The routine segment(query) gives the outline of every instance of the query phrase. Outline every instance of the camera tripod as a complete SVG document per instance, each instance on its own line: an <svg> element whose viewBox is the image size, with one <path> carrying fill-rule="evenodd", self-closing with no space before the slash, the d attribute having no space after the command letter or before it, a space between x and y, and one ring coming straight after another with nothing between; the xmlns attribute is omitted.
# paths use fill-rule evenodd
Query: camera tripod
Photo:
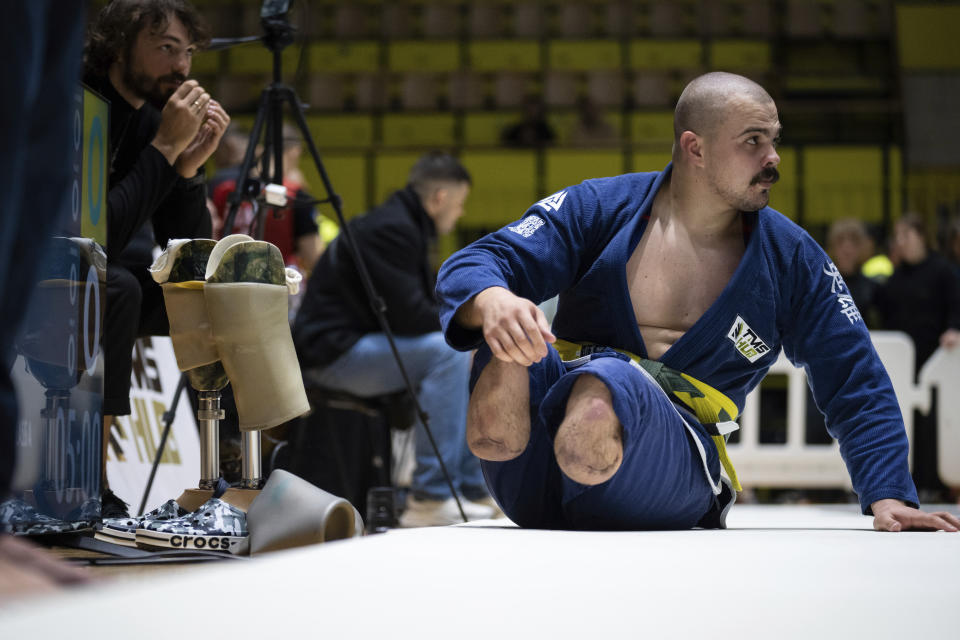
<svg viewBox="0 0 960 640"><path fill-rule="evenodd" d="M386 305L376 290L361 254L343 215L342 199L335 191L307 124L300 101L294 89L282 82L282 50L294 41L293 29L286 16L290 4L266 0L261 13L265 36L261 39L272 54L273 81L262 91L254 123L238 177L237 188L229 199L230 207L224 225L224 233L231 232L240 204L258 199L262 191L267 191L266 206L257 208L251 236L262 239L265 222L264 218L268 210L276 211L285 207L285 202L272 200L262 180L250 177L254 163L257 146L262 137L264 141L260 178L269 177L267 184L283 185L283 124L284 106L288 107L291 116L303 139L321 179L327 198L315 201L319 204L331 204L347 247L352 256L369 302L388 343L416 412L438 460L443 476L463 520L468 521L429 425L429 417L420 404L395 342L394 336L385 315Z"/></svg>

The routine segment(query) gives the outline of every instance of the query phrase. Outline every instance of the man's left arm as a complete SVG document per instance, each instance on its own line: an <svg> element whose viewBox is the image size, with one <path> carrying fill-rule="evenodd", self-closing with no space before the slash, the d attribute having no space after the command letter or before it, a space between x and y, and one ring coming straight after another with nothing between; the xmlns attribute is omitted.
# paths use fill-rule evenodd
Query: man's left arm
<svg viewBox="0 0 960 640"><path fill-rule="evenodd" d="M818 406L824 414L828 431L837 440L864 514L873 515L875 528L893 531L899 530L953 527L953 523L938 514L926 514L918 509L918 499L908 466L909 446L899 405L888 375L873 346L867 329L839 272L819 246L807 237L800 244L790 269L789 300L786 310L788 319L783 321L783 345L785 353L795 365L804 367Z"/></svg>

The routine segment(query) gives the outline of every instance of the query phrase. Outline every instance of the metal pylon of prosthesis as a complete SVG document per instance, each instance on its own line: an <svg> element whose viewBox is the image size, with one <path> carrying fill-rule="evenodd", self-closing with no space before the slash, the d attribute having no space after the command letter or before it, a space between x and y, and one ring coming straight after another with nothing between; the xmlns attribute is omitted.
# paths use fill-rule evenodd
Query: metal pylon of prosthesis
<svg viewBox="0 0 960 640"><path fill-rule="evenodd" d="M221 399L221 390L214 391L200 391L197 415L200 437L200 453L201 473L198 485L200 489L215 490L220 473L219 422L226 416L220 405Z"/></svg>
<svg viewBox="0 0 960 640"><path fill-rule="evenodd" d="M264 482L261 460L261 433L258 429L253 431L245 431L241 433L241 489L262 489Z"/></svg>

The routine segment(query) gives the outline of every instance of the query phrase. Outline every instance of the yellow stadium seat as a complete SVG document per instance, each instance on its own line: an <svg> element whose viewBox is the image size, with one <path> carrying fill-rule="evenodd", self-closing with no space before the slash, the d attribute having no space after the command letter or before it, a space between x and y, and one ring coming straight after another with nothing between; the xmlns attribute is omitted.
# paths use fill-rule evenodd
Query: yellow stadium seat
<svg viewBox="0 0 960 640"><path fill-rule="evenodd" d="M758 40L734 40L714 40L708 47L710 67L719 70L760 72L769 70L771 66L771 48L769 42Z"/></svg>
<svg viewBox="0 0 960 640"><path fill-rule="evenodd" d="M805 225L828 224L840 217L853 217L868 222L881 222L883 214L883 148L870 146L816 146L803 149L803 176L804 210L803 221Z"/></svg>
<svg viewBox="0 0 960 640"><path fill-rule="evenodd" d="M903 167L901 149L897 146L891 146L887 148L888 154L888 165L886 187L888 191L888 195L890 206L891 218L896 219L904 210L904 206L902 194L902 189L904 182ZM956 176L955 181L960 184L960 176ZM960 195L960 188L957 192L959 197Z"/></svg>
<svg viewBox="0 0 960 640"><path fill-rule="evenodd" d="M778 168L780 179L772 188L770 192L770 206L794 221L798 221L798 181L797 150L792 147L781 146L777 151L781 158Z"/></svg>
<svg viewBox="0 0 960 640"><path fill-rule="evenodd" d="M429 114L388 114L383 116L382 123L382 142L385 147L449 147L454 145L455 139L455 119L453 113L433 113Z"/></svg>
<svg viewBox="0 0 960 640"><path fill-rule="evenodd" d="M572 135L577 125L578 113L574 110L555 110L548 113L548 121L556 135L556 143L561 146L577 143L572 139ZM608 146L612 143L615 144L623 136L622 118L618 109L607 109L601 111L602 119L615 129L617 136L617 140L604 142L602 146Z"/></svg>
<svg viewBox="0 0 960 640"><path fill-rule="evenodd" d="M612 40L555 40L548 43L548 64L551 69L567 71L588 71L606 69L621 69L621 51L619 42Z"/></svg>
<svg viewBox="0 0 960 640"><path fill-rule="evenodd" d="M374 206L382 202L394 192L405 187L410 170L421 154L406 152L379 152L374 159Z"/></svg>
<svg viewBox="0 0 960 640"><path fill-rule="evenodd" d="M468 113L464 116L463 125L463 144L468 147L479 146L500 146L501 133L505 128L518 122L521 116L520 111L503 111Z"/></svg>
<svg viewBox="0 0 960 640"><path fill-rule="evenodd" d="M233 74L254 74L273 73L273 54L264 47L255 45L237 46L227 51L228 59L228 71ZM292 77L297 68L300 57L300 46L294 45L283 50L281 62L285 76Z"/></svg>
<svg viewBox="0 0 960 640"><path fill-rule="evenodd" d="M344 41L339 43L325 42L317 43L310 45L308 50L309 68L311 72L373 72L380 68L380 44L373 41Z"/></svg>
<svg viewBox="0 0 960 640"><path fill-rule="evenodd" d="M896 8L897 42L901 65L905 69L960 69L960 40L957 36L960 31L960 6L931 5L927 6L905 6L899 3Z"/></svg>
<svg viewBox="0 0 960 640"><path fill-rule="evenodd" d="M654 70L697 69L702 67L702 45L698 40L688 39L644 39L631 41L629 48L629 59L631 68L638 70Z"/></svg>
<svg viewBox="0 0 960 640"><path fill-rule="evenodd" d="M624 161L623 154L618 150L588 150L552 149L547 151L545 160L546 170L545 188L548 193L554 193L566 187L577 184L588 179L618 175L624 173Z"/></svg>
<svg viewBox="0 0 960 640"><path fill-rule="evenodd" d="M324 167L327 172L334 190L342 198L344 215L348 218L363 212L369 208L367 192L368 188L367 163L365 154L356 152L336 153L324 153L322 145L318 141ZM310 154L305 152L301 157L300 168L304 175L307 190L315 199L326 199L328 195ZM337 220L331 204L320 204L315 206L319 213L332 220Z"/></svg>
<svg viewBox="0 0 960 640"><path fill-rule="evenodd" d="M393 42L388 45L388 67L391 71L400 72L451 72L460 68L460 58L459 43L455 41L416 41L410 40Z"/></svg>
<svg viewBox="0 0 960 640"><path fill-rule="evenodd" d="M539 71L542 66L541 46L539 42L534 40L487 40L470 42L468 46L468 58L470 68L474 71Z"/></svg>
<svg viewBox="0 0 960 640"><path fill-rule="evenodd" d="M630 170L633 172L642 172L661 171L671 160L671 154L669 150L666 151L656 152L645 151L633 153L631 157L631 166Z"/></svg>
<svg viewBox="0 0 960 640"><path fill-rule="evenodd" d="M358 149L366 148L372 145L374 141L374 130L372 117L367 115L359 114L311 116L307 118L308 126L319 149L333 148Z"/></svg>
<svg viewBox="0 0 960 640"><path fill-rule="evenodd" d="M651 111L649 112L636 112L630 115L631 137L634 145L651 146L665 146L668 150L673 141L673 111Z"/></svg>
<svg viewBox="0 0 960 640"><path fill-rule="evenodd" d="M461 161L471 174L473 185L461 226L479 228L497 228L521 217L525 210L538 200L535 151L469 151L462 154Z"/></svg>

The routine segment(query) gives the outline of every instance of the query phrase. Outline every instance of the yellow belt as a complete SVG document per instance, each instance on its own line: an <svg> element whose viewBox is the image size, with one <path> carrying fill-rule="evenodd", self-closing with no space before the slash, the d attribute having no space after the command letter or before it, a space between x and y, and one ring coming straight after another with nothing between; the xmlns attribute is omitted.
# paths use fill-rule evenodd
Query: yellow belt
<svg viewBox="0 0 960 640"><path fill-rule="evenodd" d="M567 361L602 351L608 348L627 356L651 375L669 397L679 402L693 413L711 437L717 449L720 461L734 489L738 491L742 490L734 467L726 450L726 431L722 431L718 425L725 423L731 423L738 417L738 410L734 402L718 390L688 375L666 366L660 362L643 358L624 350L583 343L578 343L557 339L553 345L563 360Z"/></svg>

